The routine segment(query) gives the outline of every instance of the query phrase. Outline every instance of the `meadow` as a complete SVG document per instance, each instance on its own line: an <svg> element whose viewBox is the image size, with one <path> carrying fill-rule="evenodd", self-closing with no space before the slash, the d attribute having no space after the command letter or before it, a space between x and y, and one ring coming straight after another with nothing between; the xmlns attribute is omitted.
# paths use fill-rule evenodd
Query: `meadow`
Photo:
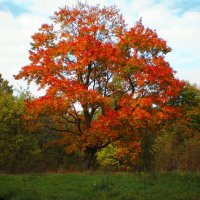
<svg viewBox="0 0 200 200"><path fill-rule="evenodd" d="M200 175L196 173L180 173L176 172L166 173L121 173L85 172L79 173L49 173L27 174L19 174L15 175L7 174L0 174L0 200L33 200L78 200L105 200L109 199L120 200L200 200Z"/></svg>

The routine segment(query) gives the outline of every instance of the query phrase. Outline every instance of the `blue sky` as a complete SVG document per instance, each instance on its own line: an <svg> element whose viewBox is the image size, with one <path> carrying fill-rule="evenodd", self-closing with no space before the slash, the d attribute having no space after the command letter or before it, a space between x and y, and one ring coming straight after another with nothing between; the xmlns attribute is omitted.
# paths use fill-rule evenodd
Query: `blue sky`
<svg viewBox="0 0 200 200"><path fill-rule="evenodd" d="M168 44L173 50L166 58L177 72L177 77L181 79L188 80L192 83L196 83L200 86L200 4L200 0L120 0L86 0L90 4L100 3L102 5L111 5L115 4L121 11L125 19L129 26L133 26L136 21L142 17L144 25L157 30L159 36L168 41ZM22 66L28 64L28 51L30 47L31 36L39 28L41 24L49 21L49 16L52 16L53 12L57 10L59 6L67 5L72 6L76 1L74 0L0 0L0 57L0 73L2 73L4 78L16 87L22 86L25 88L28 83L21 81L15 81L12 74L16 74ZM35 90L33 85L31 90Z"/></svg>
<svg viewBox="0 0 200 200"><path fill-rule="evenodd" d="M24 12L28 12L28 9L27 11L26 6L16 4L15 2L9 1L4 1L2 2L1 2L0 6L0 10L9 12L9 11L15 16L17 16L24 13Z"/></svg>

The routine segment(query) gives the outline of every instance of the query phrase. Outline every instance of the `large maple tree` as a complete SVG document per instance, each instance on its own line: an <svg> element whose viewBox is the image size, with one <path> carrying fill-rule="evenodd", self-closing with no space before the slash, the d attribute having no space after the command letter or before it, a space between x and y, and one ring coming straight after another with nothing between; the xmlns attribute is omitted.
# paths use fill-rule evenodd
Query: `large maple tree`
<svg viewBox="0 0 200 200"><path fill-rule="evenodd" d="M84 152L86 157L87 165L89 167L96 152L113 142L119 148L120 156L128 156L133 159L140 150L140 130L156 126L166 119L174 116L178 109L173 102L175 102L184 84L180 81L175 79L173 70L165 59L165 55L172 50L167 46L166 41L158 37L156 31L144 27L140 19L132 28L127 28L122 16L115 7L109 7L91 6L78 2L76 6L72 8L66 6L58 10L51 19L51 24L43 24L37 33L32 36L33 41L29 54L30 63L26 66L16 75L16 79L24 78L30 82L34 81L39 87L45 89L45 95L31 101L27 103L27 119L35 119L43 115L47 115L56 123L46 124L49 128L57 131L63 136L60 142L66 145L66 150L70 152L78 150Z"/></svg>

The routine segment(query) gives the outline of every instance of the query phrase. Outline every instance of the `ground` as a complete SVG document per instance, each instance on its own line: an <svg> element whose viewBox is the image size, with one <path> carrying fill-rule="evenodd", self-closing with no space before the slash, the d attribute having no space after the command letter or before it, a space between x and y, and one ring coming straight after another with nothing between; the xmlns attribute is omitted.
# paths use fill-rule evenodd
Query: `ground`
<svg viewBox="0 0 200 200"><path fill-rule="evenodd" d="M0 174L0 199L5 200L10 199L23 200L27 199L32 200L32 199L36 200L57 200L67 199L74 200L93 200L91 199L100 200L112 199L117 200L183 200L200 200L200 175L193 173L122 173L118 173L89 172L83 173L45 174L32 174L16 175Z"/></svg>

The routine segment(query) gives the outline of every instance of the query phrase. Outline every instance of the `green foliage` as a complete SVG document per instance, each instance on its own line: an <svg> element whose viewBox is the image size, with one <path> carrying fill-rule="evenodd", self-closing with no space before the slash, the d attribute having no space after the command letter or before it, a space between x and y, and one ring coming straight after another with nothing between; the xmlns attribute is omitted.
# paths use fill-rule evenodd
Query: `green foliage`
<svg viewBox="0 0 200 200"><path fill-rule="evenodd" d="M176 170L192 171L196 171L200 170L200 147L199 138L194 136L192 138L191 135L193 135L193 130L190 129L185 125L179 121L170 125L164 129L163 130L162 134L156 138L154 146L153 145L154 151L154 164L155 170L167 171Z"/></svg>
<svg viewBox="0 0 200 200"><path fill-rule="evenodd" d="M157 137L155 138L155 142L153 146L154 155L154 159L153 164L156 170L179 170L200 171L200 156L199 158L200 152L200 89L196 85L192 85L187 82L184 88L179 99L179 104L185 108L185 109L181 118L172 121L168 121L159 133Z"/></svg>
<svg viewBox="0 0 200 200"><path fill-rule="evenodd" d="M25 112L25 105L24 101L32 97L28 91L19 91L18 95L14 96L13 93L12 86L9 86L8 81L2 79L0 75L0 118L0 170L8 172L22 172L34 170L41 171L52 170L67 169L65 168L71 169L72 167L75 169L80 169L80 156L76 155L72 155L70 156L66 155L64 148L57 146L53 146L48 144L59 137L58 133L50 130L46 128L37 128L34 132L30 130L29 123L24 123L23 116Z"/></svg>
<svg viewBox="0 0 200 200"><path fill-rule="evenodd" d="M194 107L195 107L199 106L200 100L200 90L198 86L196 85L191 85L190 83L186 83L184 88L183 89L183 90L180 97L181 101L182 104L186 105L187 110L189 110L193 108Z"/></svg>
<svg viewBox="0 0 200 200"><path fill-rule="evenodd" d="M144 129L146 130L141 130L141 143L142 149L140 153L139 154L137 161L134 166L136 170L143 171L149 171L153 170L153 160L154 154L153 145L155 141L155 133L152 133L151 131Z"/></svg>
<svg viewBox="0 0 200 200"><path fill-rule="evenodd" d="M1 148L2 150L0 156L1 165L1 169L5 171L16 172L23 172L28 171L33 168L36 167L37 163L39 160L41 151L40 151L37 140L32 136L25 134L18 134L13 136L8 140L2 144L1 143Z"/></svg>
<svg viewBox="0 0 200 200"><path fill-rule="evenodd" d="M115 169L119 169L123 166L121 166L119 161L116 157L116 153L117 154L119 150L115 146L110 144L111 145L109 145L105 148L101 149L97 154L97 161L101 169L108 170Z"/></svg>
<svg viewBox="0 0 200 200"><path fill-rule="evenodd" d="M12 94L13 93L13 89L12 86L10 86L8 81L3 79L1 73L0 76L0 95L5 94Z"/></svg>
<svg viewBox="0 0 200 200"><path fill-rule="evenodd" d="M184 115L185 119L186 117L190 119L189 127L195 130L200 131L200 88L196 85L192 85L188 83L186 83L180 96L179 100L179 104L180 104L186 107Z"/></svg>
<svg viewBox="0 0 200 200"><path fill-rule="evenodd" d="M22 117L25 111L24 99L28 98L25 92L20 93L18 96L14 96L12 91L12 87L8 85L8 81L3 80L0 75L0 111L1 109L0 116L0 150L1 148L0 155L0 169L8 171L24 171L34 166L39 159L40 151L37 140L31 135L27 131L23 123Z"/></svg>
<svg viewBox="0 0 200 200"><path fill-rule="evenodd" d="M155 142L154 147L155 152L154 159L154 166L156 170L166 171L171 170L175 170L178 168L177 163L178 165L178 161L177 159L183 152L184 146L182 145L173 146L174 140L173 135L167 134L163 134L163 135L158 137Z"/></svg>
<svg viewBox="0 0 200 200"><path fill-rule="evenodd" d="M74 200L81 199L79 200L93 199L100 200L104 199L123 200L146 200L144 199L153 200L183 200L181 199L190 200L195 200L199 199L200 193L199 187L200 181L200 176L194 173L161 173L154 176L148 173L135 174L131 173L120 173L114 174L104 173L79 173L73 174L67 173L69 174L38 174L16 175L10 175L0 174L0 197L6 199L26 199L61 200L67 199Z"/></svg>

